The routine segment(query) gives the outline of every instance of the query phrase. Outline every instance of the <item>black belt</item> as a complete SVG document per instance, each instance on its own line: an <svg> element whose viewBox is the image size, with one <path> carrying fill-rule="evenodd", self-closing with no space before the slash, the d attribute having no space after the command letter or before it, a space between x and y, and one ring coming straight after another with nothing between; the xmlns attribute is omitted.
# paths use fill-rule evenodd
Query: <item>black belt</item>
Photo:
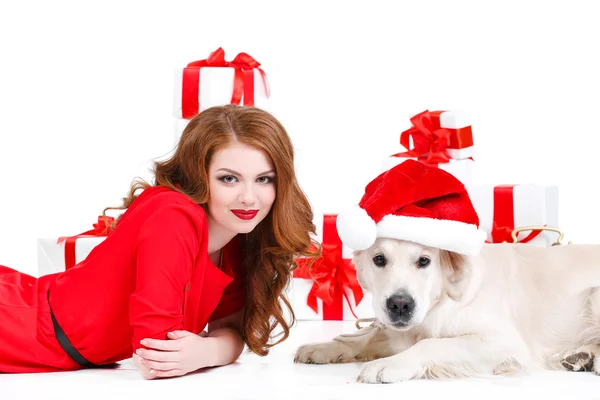
<svg viewBox="0 0 600 400"><path fill-rule="evenodd" d="M58 323L52 311L50 304L50 293L48 290L48 304L50 308L50 312L55 331L55 335L59 343L66 353L76 362L83 367L90 368L95 368L101 366L89 362L86 358L82 356L79 352L71 343Z"/></svg>

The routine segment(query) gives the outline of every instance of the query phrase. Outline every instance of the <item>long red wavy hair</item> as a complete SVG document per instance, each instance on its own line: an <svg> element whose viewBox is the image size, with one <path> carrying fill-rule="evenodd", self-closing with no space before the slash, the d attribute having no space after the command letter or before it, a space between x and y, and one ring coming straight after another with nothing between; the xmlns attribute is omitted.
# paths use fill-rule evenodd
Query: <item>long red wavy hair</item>
<svg viewBox="0 0 600 400"><path fill-rule="evenodd" d="M191 120L184 130L173 155L169 159L154 163L154 185L161 185L183 193L205 209L210 195L209 190L208 171L212 155L235 140L262 150L271 158L276 171L276 199L267 217L243 240L244 267L246 272L246 301L243 337L249 349L256 354L263 356L268 354L269 348L287 339L291 327L295 322L295 315L285 293L296 265L294 258L300 256L314 258L320 254L319 245L309 235L315 232L312 209L306 196L298 185L294 168L294 155L292 143L283 125L271 114L258 108L234 105L225 105L204 110ZM120 207L108 207L104 211L111 209L127 209L137 196L137 192L152 185L138 178L132 184L129 192ZM272 334L279 325L283 331L278 335ZM284 306L289 312L289 322L284 315ZM270 340L279 335L283 336L276 343Z"/></svg>

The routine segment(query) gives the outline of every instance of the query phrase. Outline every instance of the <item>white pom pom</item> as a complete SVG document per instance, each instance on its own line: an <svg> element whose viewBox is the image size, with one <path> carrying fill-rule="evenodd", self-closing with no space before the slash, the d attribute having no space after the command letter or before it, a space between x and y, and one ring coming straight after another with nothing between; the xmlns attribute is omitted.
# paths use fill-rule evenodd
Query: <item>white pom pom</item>
<svg viewBox="0 0 600 400"><path fill-rule="evenodd" d="M373 245L376 239L377 231L376 225L372 218L366 212L366 211L358 206L354 206L338 214L336 224L339 237L346 246L353 250L363 250L368 248Z"/></svg>

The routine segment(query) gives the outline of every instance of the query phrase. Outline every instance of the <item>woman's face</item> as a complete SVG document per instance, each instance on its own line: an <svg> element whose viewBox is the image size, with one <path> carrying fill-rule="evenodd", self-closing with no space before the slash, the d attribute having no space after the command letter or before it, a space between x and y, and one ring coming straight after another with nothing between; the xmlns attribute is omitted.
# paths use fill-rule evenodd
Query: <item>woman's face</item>
<svg viewBox="0 0 600 400"><path fill-rule="evenodd" d="M263 151L254 147L238 142L234 142L216 152L212 157L208 172L209 178L210 197L208 203L208 215L220 227L234 233L249 233L268 215L276 196L274 167L268 155Z"/></svg>

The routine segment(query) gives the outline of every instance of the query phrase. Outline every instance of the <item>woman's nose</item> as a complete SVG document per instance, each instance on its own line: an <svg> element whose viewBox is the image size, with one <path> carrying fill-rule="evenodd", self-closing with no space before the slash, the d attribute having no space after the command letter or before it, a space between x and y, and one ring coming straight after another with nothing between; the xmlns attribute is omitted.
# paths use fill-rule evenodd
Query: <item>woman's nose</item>
<svg viewBox="0 0 600 400"><path fill-rule="evenodd" d="M254 191L253 185L249 185L244 188L244 189L242 193L240 193L239 200L242 203L251 205L255 202L256 198Z"/></svg>

